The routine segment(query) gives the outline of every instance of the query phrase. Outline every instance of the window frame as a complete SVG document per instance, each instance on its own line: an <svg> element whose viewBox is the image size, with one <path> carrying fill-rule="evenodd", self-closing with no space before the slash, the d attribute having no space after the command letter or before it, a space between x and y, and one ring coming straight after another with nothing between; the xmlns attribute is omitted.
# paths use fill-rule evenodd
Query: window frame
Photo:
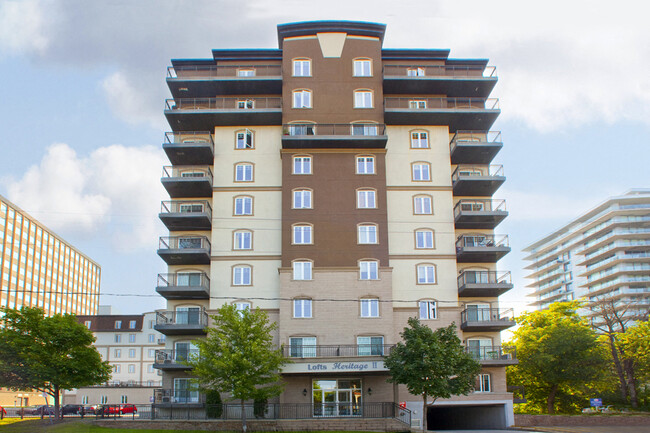
<svg viewBox="0 0 650 433"><path fill-rule="evenodd" d="M410 138L410 149L430 149L430 135L429 131L425 130L414 130L409 132ZM416 133L418 136L417 138L413 138ZM423 133L425 136L424 140L422 137ZM425 144L423 146L419 144ZM413 144L418 144L417 146Z"/></svg>
<svg viewBox="0 0 650 433"><path fill-rule="evenodd" d="M313 336L295 336L293 337L289 337L289 351L290 349L289 358L312 358L316 357L317 353L317 337ZM307 338L311 344L303 344ZM297 342L300 340L300 344L293 345L294 341ZM307 350L303 350L302 347L307 347Z"/></svg>
<svg viewBox="0 0 650 433"><path fill-rule="evenodd" d="M309 58L293 58L292 61L292 77L312 77L312 60ZM307 73L304 73L304 66L300 67L299 75L296 69L297 64L307 65Z"/></svg>
<svg viewBox="0 0 650 433"><path fill-rule="evenodd" d="M247 128L246 129L240 130L235 131L235 150L250 150L255 149L254 131ZM243 138L241 142L239 136L239 135L243 133ZM247 138L250 137L250 140ZM242 144L240 147L240 143Z"/></svg>
<svg viewBox="0 0 650 433"><path fill-rule="evenodd" d="M238 162L234 164L234 182L254 182L254 164L250 162ZM244 168L242 171L242 175L240 178L240 167ZM246 167L251 170L245 170ZM246 175L249 174L249 176Z"/></svg>
<svg viewBox="0 0 650 433"><path fill-rule="evenodd" d="M418 316L420 320L437 320L438 318L437 305L437 301L430 299L424 299L419 301L418 302ZM423 315L423 306L427 312ZM433 313L433 317L430 317L432 311Z"/></svg>
<svg viewBox="0 0 650 433"><path fill-rule="evenodd" d="M373 63L372 59L368 58L353 58L352 73L352 77L373 77ZM362 66L359 70L356 65L362 65L367 63L368 69L367 73L368 74L364 73L366 68Z"/></svg>
<svg viewBox="0 0 650 433"><path fill-rule="evenodd" d="M361 188L356 190L357 205L357 209L378 209L377 200L377 193L376 189L365 188ZM368 206L368 197L372 194L372 206Z"/></svg>
<svg viewBox="0 0 650 433"><path fill-rule="evenodd" d="M376 335L371 335L365 336L357 336L357 356L384 356L384 336ZM361 343L362 339L367 339L368 343ZM373 344L373 339L381 339L380 342L374 342ZM376 348L380 349L375 351L377 353L373 353L373 349L377 349ZM361 350L362 346L364 350Z"/></svg>
<svg viewBox="0 0 650 433"><path fill-rule="evenodd" d="M371 89L358 89L354 90L353 101L353 108L358 109L374 109L374 91Z"/></svg>
<svg viewBox="0 0 650 433"><path fill-rule="evenodd" d="M434 230L427 228L423 228L419 229L415 229L414 233L415 249L435 249L435 234ZM420 239L420 234L427 235L431 235L429 240L429 236L425 236ZM426 242L430 240L430 246L428 246L428 242ZM420 241L421 240L424 242L420 243Z"/></svg>
<svg viewBox="0 0 650 433"><path fill-rule="evenodd" d="M376 174L375 164L376 162L376 157L373 155L357 155L355 158L355 164L356 174L361 175L372 175ZM371 169L368 171L368 167ZM363 170L361 169L363 166Z"/></svg>
<svg viewBox="0 0 650 433"><path fill-rule="evenodd" d="M313 190L306 188L299 188L292 190L292 209L313 209ZM297 206L297 202L296 198L298 194L300 197L300 202L301 206ZM305 196L307 196L309 202L307 206L303 205L305 201Z"/></svg>
<svg viewBox="0 0 650 433"><path fill-rule="evenodd" d="M254 200L253 196L245 195L233 196L233 216L250 216L254 215ZM246 200L250 200L250 212L246 214ZM238 201L242 199L241 212L242 213L238 213Z"/></svg>
<svg viewBox="0 0 650 433"><path fill-rule="evenodd" d="M418 263L416 266L416 285L433 285L437 284L437 270L435 264L431 263ZM423 279L420 277L423 276Z"/></svg>
<svg viewBox="0 0 650 433"><path fill-rule="evenodd" d="M313 261L304 259L298 259L293 261L292 262L292 281L313 281ZM310 266L306 266L308 269L308 276L305 271L305 265L309 264L308 265ZM302 268L300 272L298 272L298 263ZM297 278L297 276L302 276L306 278Z"/></svg>
<svg viewBox="0 0 650 433"><path fill-rule="evenodd" d="M362 245L371 245L379 243L378 236L378 225L375 223L358 223L357 226L357 244ZM363 228L372 228L375 230L366 231L365 234ZM364 240L362 234L363 232L366 238L364 242ZM374 242L370 239L374 235Z"/></svg>
<svg viewBox="0 0 650 433"><path fill-rule="evenodd" d="M433 198L431 195L420 194L413 196L413 215L434 215L433 208ZM418 201L422 200L428 200L428 209L424 209L424 206L418 206ZM424 204L424 201L421 203Z"/></svg>
<svg viewBox="0 0 650 433"><path fill-rule="evenodd" d="M311 298L293 298L293 309L292 313L294 318L300 319L313 318L313 302Z"/></svg>
<svg viewBox="0 0 650 433"><path fill-rule="evenodd" d="M294 155L292 158L292 174L297 175L313 175L313 165L312 167L313 157L310 155ZM301 160L299 166L296 166L297 160ZM306 173L301 170L305 168L309 168ZM302 168L299 173L296 169L298 167ZM308 167L304 166L308 165Z"/></svg>
<svg viewBox="0 0 650 433"><path fill-rule="evenodd" d="M231 286L252 286L253 282L253 277L252 266L247 264L237 264L232 266L231 277ZM238 270L242 270L238 274ZM247 270L247 272L244 271Z"/></svg>
<svg viewBox="0 0 650 433"><path fill-rule="evenodd" d="M253 231L246 229L233 230L233 250L236 251L249 250L253 250ZM244 247L239 247L239 245L244 244L246 240L244 235L248 235L248 242L249 246L248 248ZM238 240L238 236L242 235L242 239Z"/></svg>
<svg viewBox="0 0 650 433"><path fill-rule="evenodd" d="M313 224L305 223L296 223L292 225L292 233L291 237L292 241L292 245L314 245L314 235ZM305 234L308 234L308 238L305 242Z"/></svg>
<svg viewBox="0 0 650 433"><path fill-rule="evenodd" d="M477 375L476 380L476 385L480 385L475 388L474 393L492 393L491 378L491 373L484 373L482 372ZM485 379L487 379L487 387L485 386L486 382Z"/></svg>
<svg viewBox="0 0 650 433"><path fill-rule="evenodd" d="M361 260L358 262L359 266L359 280L364 281L374 281L379 280L379 260ZM363 278L365 274L366 278ZM364 267L366 268L364 271Z"/></svg>
<svg viewBox="0 0 650 433"><path fill-rule="evenodd" d="M431 169L431 163L424 161L417 161L411 163L411 182L432 182ZM419 179L417 178L416 173L422 178ZM422 175L426 175L426 177Z"/></svg>
<svg viewBox="0 0 650 433"><path fill-rule="evenodd" d="M369 297L365 298L362 298L359 300L360 304L360 314L359 312L361 318L378 318L381 316L379 306L379 298L373 297Z"/></svg>
<svg viewBox="0 0 650 433"><path fill-rule="evenodd" d="M313 109L313 94L312 90L308 89L296 89L292 91L292 109ZM308 99L307 100L307 104L305 104L304 98Z"/></svg>

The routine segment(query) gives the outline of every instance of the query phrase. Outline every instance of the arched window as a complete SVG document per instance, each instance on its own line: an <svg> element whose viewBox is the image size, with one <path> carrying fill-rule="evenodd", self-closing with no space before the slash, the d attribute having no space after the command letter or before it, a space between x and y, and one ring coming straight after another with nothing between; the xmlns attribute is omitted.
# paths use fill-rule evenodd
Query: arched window
<svg viewBox="0 0 650 433"><path fill-rule="evenodd" d="M232 286L251 285L252 283L252 270L251 266L247 265L234 265L232 268Z"/></svg>
<svg viewBox="0 0 650 433"><path fill-rule="evenodd" d="M293 280L311 280L313 279L312 275L313 263L311 260L306 260L300 259L292 262L292 266Z"/></svg>
<svg viewBox="0 0 650 433"><path fill-rule="evenodd" d="M434 300L425 299L418 302L419 312L419 318L422 320L428 320L437 319L437 302Z"/></svg>
<svg viewBox="0 0 650 433"><path fill-rule="evenodd" d="M417 284L436 284L436 268L434 264L428 263L424 263L416 265Z"/></svg>
<svg viewBox="0 0 650 433"><path fill-rule="evenodd" d="M353 60L353 77L372 77L372 60L368 58L357 58Z"/></svg>
<svg viewBox="0 0 650 433"><path fill-rule="evenodd" d="M307 89L298 89L293 91L293 108L312 108L312 91Z"/></svg>
<svg viewBox="0 0 650 433"><path fill-rule="evenodd" d="M235 166L235 182L252 182L254 177L253 178L254 170L253 172L254 165L251 163L236 163Z"/></svg>
<svg viewBox="0 0 650 433"><path fill-rule="evenodd" d="M246 216L253 215L253 197L249 196L238 196L234 198L234 210L233 214L236 216Z"/></svg>
<svg viewBox="0 0 650 433"><path fill-rule="evenodd" d="M435 247L434 236L434 231L430 229L417 229L414 234L415 236L415 249L432 249Z"/></svg>
<svg viewBox="0 0 650 433"><path fill-rule="evenodd" d="M312 174L312 157L307 155L297 155L293 157L293 174L301 174L299 175L308 174Z"/></svg>
<svg viewBox="0 0 650 433"><path fill-rule="evenodd" d="M373 91L369 89L360 89L354 91L354 108L373 108Z"/></svg>
<svg viewBox="0 0 650 433"><path fill-rule="evenodd" d="M358 244L378 244L378 239L377 231L378 229L377 224L368 223L365 223L357 225L358 235Z"/></svg>
<svg viewBox="0 0 650 433"><path fill-rule="evenodd" d="M411 131L410 146L412 148L429 148L429 135L428 131Z"/></svg>
<svg viewBox="0 0 650 433"><path fill-rule="evenodd" d="M292 69L294 77L307 77L311 76L311 59L307 58L297 58L292 60L293 65L293 69Z"/></svg>
<svg viewBox="0 0 650 433"><path fill-rule="evenodd" d="M292 191L292 209L312 209L313 205L312 202L312 190L308 189L296 189Z"/></svg>
<svg viewBox="0 0 650 433"><path fill-rule="evenodd" d="M372 189L359 189L356 191L357 195L357 208L362 209L366 208L371 209L377 208L376 190Z"/></svg>
<svg viewBox="0 0 650 433"><path fill-rule="evenodd" d="M430 163L421 161L411 163L412 181L418 182L427 181L431 181L431 168Z"/></svg>
<svg viewBox="0 0 650 433"><path fill-rule="evenodd" d="M253 240L253 232L249 230L237 230L233 232L233 250L252 250L253 248L252 244Z"/></svg>
<svg viewBox="0 0 650 433"><path fill-rule="evenodd" d="M359 276L360 280L378 280L379 278L378 268L379 262L376 260L360 260L359 265L360 274Z"/></svg>
<svg viewBox="0 0 650 433"><path fill-rule="evenodd" d="M235 149L254 149L254 131L247 129L244 130L236 131L235 134Z"/></svg>
<svg viewBox="0 0 650 433"><path fill-rule="evenodd" d="M294 224L292 227L292 244L313 244L313 226L310 224L301 223L299 224Z"/></svg>
<svg viewBox="0 0 650 433"><path fill-rule="evenodd" d="M379 302L378 298L361 298L360 301L360 317L370 318L379 317L380 314L379 309Z"/></svg>
<svg viewBox="0 0 650 433"><path fill-rule="evenodd" d="M433 200L431 196L427 195L417 195L413 197L413 214L418 215L433 214Z"/></svg>

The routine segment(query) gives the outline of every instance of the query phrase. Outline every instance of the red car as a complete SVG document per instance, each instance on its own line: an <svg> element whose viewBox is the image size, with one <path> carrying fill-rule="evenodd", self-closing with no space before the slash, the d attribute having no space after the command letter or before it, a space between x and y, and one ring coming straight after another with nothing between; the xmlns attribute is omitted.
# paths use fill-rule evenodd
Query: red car
<svg viewBox="0 0 650 433"><path fill-rule="evenodd" d="M104 416L105 415L124 414L128 414L137 413L137 407L133 404L124 404L122 405L104 405L97 409L96 414Z"/></svg>

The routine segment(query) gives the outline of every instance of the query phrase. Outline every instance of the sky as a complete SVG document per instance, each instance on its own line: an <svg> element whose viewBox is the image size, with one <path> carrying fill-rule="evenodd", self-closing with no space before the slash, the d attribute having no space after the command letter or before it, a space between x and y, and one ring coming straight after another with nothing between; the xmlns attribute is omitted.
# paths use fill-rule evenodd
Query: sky
<svg viewBox="0 0 650 433"><path fill-rule="evenodd" d="M495 232L509 235L512 252L499 262L499 269L512 271L515 288L501 297L500 306L520 312L529 309L522 249L607 199L633 188L650 188L650 27L647 22L650 5L640 1L509 1L420 0L384 1L238 0L0 0L0 192L102 266L101 301L126 315L165 307L164 299L155 294L156 275L166 269L156 252L159 237L167 232L157 217L165 192L159 181L163 165L170 165L161 148L164 132L170 130L163 115L164 99L170 97L164 78L171 58L210 58L212 48L277 48L277 24L298 21L343 19L387 23L384 48L430 48L451 49L450 58L489 58L500 79L491 96L499 99L502 113L492 129L501 131L504 147L493 164L503 164L507 181L493 197L506 199L509 216Z"/></svg>

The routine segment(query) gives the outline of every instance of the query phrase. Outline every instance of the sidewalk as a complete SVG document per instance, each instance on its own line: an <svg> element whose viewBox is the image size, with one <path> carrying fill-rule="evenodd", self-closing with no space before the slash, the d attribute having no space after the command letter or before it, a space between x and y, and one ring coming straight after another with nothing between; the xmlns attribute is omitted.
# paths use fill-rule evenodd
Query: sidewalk
<svg viewBox="0 0 650 433"><path fill-rule="evenodd" d="M650 426L569 426L565 427L561 426L540 426L538 427L515 427L520 430L551 433L650 433Z"/></svg>

